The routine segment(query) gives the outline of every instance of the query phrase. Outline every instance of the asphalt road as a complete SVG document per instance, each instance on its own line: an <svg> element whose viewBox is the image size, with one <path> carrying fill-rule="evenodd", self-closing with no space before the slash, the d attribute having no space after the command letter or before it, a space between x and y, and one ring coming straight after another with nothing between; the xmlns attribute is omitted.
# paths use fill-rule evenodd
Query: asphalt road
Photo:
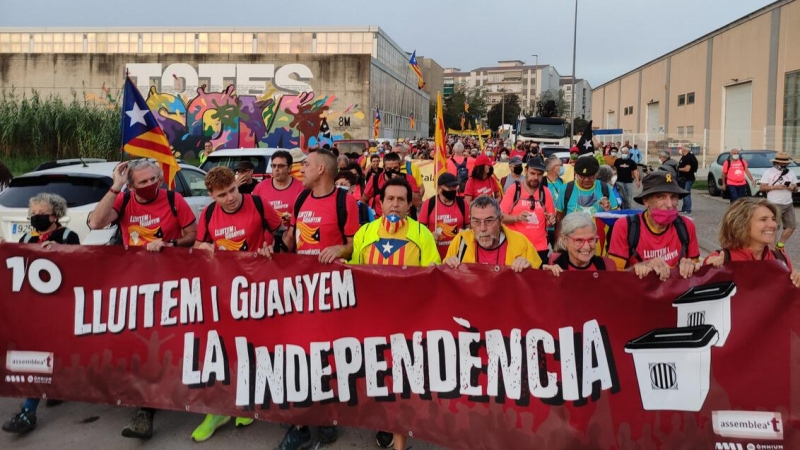
<svg viewBox="0 0 800 450"><path fill-rule="evenodd" d="M0 448L15 449L47 449L56 448L60 450L77 449L196 449L202 447L249 449L271 449L280 442L287 429L277 424L258 422L246 428L235 429L232 422L220 429L213 438L205 443L194 443L190 438L192 431L203 420L200 414L167 411L158 413L155 420L155 433L152 439L145 442L121 437L120 433L134 413L134 409L69 402L53 408L39 407L39 424L36 430L26 436L16 436L0 432ZM695 221L702 255L718 249L717 236L720 221L729 204L727 200L711 197L701 191L693 191L694 204L691 219ZM376 449L373 431L351 428L342 428L337 443L317 448L343 449ZM0 403L0 420L5 421L20 408L21 399L1 398ZM792 261L800 261L800 235L789 240L787 251ZM424 442L410 439L407 446L419 450L440 448Z"/></svg>

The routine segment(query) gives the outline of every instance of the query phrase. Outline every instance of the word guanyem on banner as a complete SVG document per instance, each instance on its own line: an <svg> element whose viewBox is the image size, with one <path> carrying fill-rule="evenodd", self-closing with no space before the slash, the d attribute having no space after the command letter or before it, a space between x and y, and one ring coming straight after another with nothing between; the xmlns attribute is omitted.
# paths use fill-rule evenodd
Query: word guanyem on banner
<svg viewBox="0 0 800 450"><path fill-rule="evenodd" d="M105 292L100 289L91 290L88 300L85 286L73 287L75 301L74 334L78 336L91 334L114 333L136 330L140 326L145 329L156 326L156 317L160 317L158 326L182 325L205 322L206 315L202 283L199 277L170 280L154 283L110 288ZM232 279L230 292L230 313L233 319L261 319L295 313L336 310L355 307L357 303L352 273L349 269L284 277L280 279L251 281L242 275ZM219 322L218 287L212 284L207 291L214 323ZM137 315L139 301L143 303L142 318ZM91 319L87 319L87 309L91 310ZM160 305L159 314L155 310Z"/></svg>
<svg viewBox="0 0 800 450"><path fill-rule="evenodd" d="M236 407L249 407L325 401L335 399L343 403L358 404L356 380L365 379L367 397L386 398L391 394L429 396L433 393L483 397L506 397L526 405L529 396L558 403L590 398L605 390L619 390L617 371L603 331L595 319L583 324L583 333L574 333L573 327L560 327L557 340L546 330L530 329L525 334L519 329L512 329L507 337L498 329L481 333L471 330L455 333L444 330L433 330L413 333L410 340L405 334L363 338L343 337L330 342L310 342L308 353L303 346L279 344L270 349L264 346L256 347L244 337L235 337L237 365ZM184 334L183 384L200 387L218 382L230 384L228 355L223 340L214 329L208 332L201 371L198 350L201 344L192 332ZM546 354L560 356L560 374L547 370ZM487 355L485 366L478 351L484 347ZM330 364L331 353L336 369L335 375ZM391 383L385 382L391 365ZM391 363L384 357L388 347ZM483 381L476 374L486 372Z"/></svg>

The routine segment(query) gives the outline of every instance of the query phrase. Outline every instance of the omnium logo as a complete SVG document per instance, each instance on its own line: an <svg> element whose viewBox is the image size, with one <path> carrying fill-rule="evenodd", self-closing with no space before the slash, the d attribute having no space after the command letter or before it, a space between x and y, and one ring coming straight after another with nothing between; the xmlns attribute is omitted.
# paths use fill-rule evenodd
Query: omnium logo
<svg viewBox="0 0 800 450"><path fill-rule="evenodd" d="M712 411L712 421L714 433L720 436L732 438L746 438L770 440L783 440L783 426L781 413L777 412L751 411Z"/></svg>
<svg viewBox="0 0 800 450"><path fill-rule="evenodd" d="M738 443L725 443L717 442L715 445L715 450L744 450L744 448L742 444Z"/></svg>
<svg viewBox="0 0 800 450"><path fill-rule="evenodd" d="M17 351L11 350L7 352L6 361L6 370L13 372L53 374L53 353L46 352L26 351Z"/></svg>
<svg viewBox="0 0 800 450"><path fill-rule="evenodd" d="M652 389L666 390L677 389L677 375L675 365L674 363L650 363L649 366Z"/></svg>

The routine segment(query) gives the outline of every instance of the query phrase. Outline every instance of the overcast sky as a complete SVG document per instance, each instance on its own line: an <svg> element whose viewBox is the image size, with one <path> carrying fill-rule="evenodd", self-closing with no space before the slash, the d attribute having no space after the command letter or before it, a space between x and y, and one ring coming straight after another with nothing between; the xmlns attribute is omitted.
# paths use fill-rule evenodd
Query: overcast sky
<svg viewBox="0 0 800 450"><path fill-rule="evenodd" d="M434 58L442 67L457 67L465 71L479 67L495 65L498 60L519 59L533 65L537 53L539 64L553 64L561 75L569 75L572 70L572 47L574 2L570 0L497 0L480 2L473 0L343 0L337 1L307 0L278 2L273 0L203 0L155 2L125 2L116 0L0 0L0 27L231 26L378 25L406 51L417 50L418 55ZM579 0L576 76L587 79L595 87L640 65L773 2L767 0Z"/></svg>

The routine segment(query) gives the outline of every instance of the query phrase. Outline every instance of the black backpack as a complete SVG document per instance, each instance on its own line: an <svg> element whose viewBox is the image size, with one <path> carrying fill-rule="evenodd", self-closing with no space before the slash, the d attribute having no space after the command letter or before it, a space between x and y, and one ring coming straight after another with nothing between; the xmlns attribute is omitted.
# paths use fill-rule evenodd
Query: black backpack
<svg viewBox="0 0 800 450"><path fill-rule="evenodd" d="M640 214L626 216L628 227L628 234L627 238L628 248L628 259L634 256L637 260L642 261L641 257L636 249L638 245L640 234L641 223L640 219ZM678 258L683 258L688 255L690 240L686 225L682 217L678 216L672 223L678 235L679 240L681 244L681 252ZM608 254L608 248L609 246L615 222L609 228L606 236L604 254Z"/></svg>
<svg viewBox="0 0 800 450"><path fill-rule="evenodd" d="M258 195L244 194L242 196L250 196L252 200L262 222L262 230L269 230L269 226L267 221L264 217L264 207L261 199ZM206 241L209 236L209 225L217 202L211 202L206 209L204 214L205 230L205 234L203 237L202 241Z"/></svg>
<svg viewBox="0 0 800 450"><path fill-rule="evenodd" d="M466 184L469 178L468 161L466 156L465 156L462 164L457 164L452 156L451 159L456 168L456 175L459 182L459 192L464 192Z"/></svg>
<svg viewBox="0 0 800 450"><path fill-rule="evenodd" d="M123 196L122 204L117 218L118 219L111 223L117 227L115 234L110 241L110 245L123 245L123 242L120 222L131 199L131 191L126 191ZM175 204L175 192L171 190L167 190L167 198L173 217L178 218L178 213Z"/></svg>
<svg viewBox="0 0 800 450"><path fill-rule="evenodd" d="M460 211L465 224L469 222L469 220L465 214L466 209L464 197L456 197L455 200L456 204ZM433 213L435 209L435 203L437 196L435 195L428 200L428 221L430 224L430 217Z"/></svg>
<svg viewBox="0 0 800 450"><path fill-rule="evenodd" d="M565 214L568 207L569 203L574 187L575 181L571 181L566 184L564 198L564 202L563 202ZM610 198L610 189L606 183L601 182L601 190L604 197Z"/></svg>
<svg viewBox="0 0 800 450"><path fill-rule="evenodd" d="M347 220L347 215L346 200L349 193L343 189L335 188L337 219L337 224L342 236L342 242L346 243L347 239L345 235L345 227ZM303 204L311 193L311 189L304 189L298 196L295 202L294 209L294 217L297 218Z"/></svg>
<svg viewBox="0 0 800 450"><path fill-rule="evenodd" d="M370 222L369 206L362 202L358 202L359 212L359 220L360 226Z"/></svg>

